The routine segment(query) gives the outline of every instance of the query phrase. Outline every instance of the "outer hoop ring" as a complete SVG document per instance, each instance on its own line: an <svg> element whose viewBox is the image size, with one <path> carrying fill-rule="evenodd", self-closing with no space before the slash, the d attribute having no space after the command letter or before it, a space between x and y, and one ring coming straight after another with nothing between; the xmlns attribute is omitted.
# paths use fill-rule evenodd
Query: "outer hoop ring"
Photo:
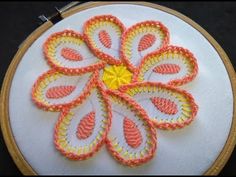
<svg viewBox="0 0 236 177"><path fill-rule="evenodd" d="M116 4L129 4L140 5L154 8L165 12L175 16L181 19L190 25L201 33L211 44L215 49L220 56L225 66L229 76L233 92L234 104L233 114L231 127L229 135L224 147L214 163L212 165L203 175L217 175L222 169L224 167L232 152L236 143L236 81L236 77L234 69L226 53L211 35L200 26L189 18L182 14L174 10L156 4L145 2L88 2L81 5L75 7L71 9L66 12L62 13L62 17L65 18L83 10L98 6ZM15 163L21 172L25 175L38 175L26 160L25 160L16 143L13 136L9 119L9 112L8 108L9 104L9 98L11 83L18 65L27 50L35 40L54 24L49 21L38 28L32 33L28 37L21 46L15 55L7 71L3 82L0 101L0 121L4 139L8 149Z"/></svg>

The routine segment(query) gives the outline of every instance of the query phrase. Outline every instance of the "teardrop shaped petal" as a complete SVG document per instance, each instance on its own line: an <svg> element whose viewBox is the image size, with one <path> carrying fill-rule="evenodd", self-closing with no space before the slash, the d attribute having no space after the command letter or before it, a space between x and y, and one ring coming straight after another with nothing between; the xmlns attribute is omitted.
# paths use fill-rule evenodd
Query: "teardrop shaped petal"
<svg viewBox="0 0 236 177"><path fill-rule="evenodd" d="M59 119L56 124L54 130L54 143L57 149L61 154L70 159L75 160L84 160L89 158L96 154L104 143L111 125L111 117L110 108L108 102L107 97L104 91L100 87L96 87L92 89L90 94L86 96L84 100L78 105L72 109L64 109L61 113Z"/></svg>
<svg viewBox="0 0 236 177"><path fill-rule="evenodd" d="M157 109L166 114L173 115L177 113L178 111L177 106L174 102L169 99L162 98L158 97L151 97L150 99L153 104L154 104Z"/></svg>
<svg viewBox="0 0 236 177"><path fill-rule="evenodd" d="M153 69L153 73L154 72L161 74L175 74L179 73L181 69L179 65L175 64L172 64L168 63L166 64L161 64L157 66Z"/></svg>
<svg viewBox="0 0 236 177"><path fill-rule="evenodd" d="M80 103L90 91L96 84L98 77L98 70L93 73L87 73L80 76L72 76L64 75L54 70L50 70L38 77L37 81L33 84L31 95L32 99L36 105L40 108L50 111L59 111L67 107L73 107Z"/></svg>
<svg viewBox="0 0 236 177"><path fill-rule="evenodd" d="M73 92L75 90L76 86L70 86L66 85L68 86L57 86L49 88L46 92L46 97L49 98L54 99L52 98L56 99L61 98L67 96Z"/></svg>
<svg viewBox="0 0 236 177"><path fill-rule="evenodd" d="M49 65L56 70L66 75L75 75L82 74L94 71L102 68L105 66L105 62L94 56L84 41L84 37L80 34L72 30L66 30L62 31L51 34L45 42L43 46L44 54Z"/></svg>
<svg viewBox="0 0 236 177"><path fill-rule="evenodd" d="M142 58L148 54L168 45L169 41L169 34L168 30L161 22L157 21L145 21L136 24L127 29L122 36L121 47L121 57L122 59L129 68L131 70L136 70L139 65Z"/></svg>
<svg viewBox="0 0 236 177"><path fill-rule="evenodd" d="M179 86L187 83L193 80L196 76L198 72L198 66L197 61L193 54L188 50L181 47L175 46L169 46L163 48L158 51L149 54L143 58L138 70L135 74L134 79L134 81L143 82L143 81L154 82L160 82L165 83L169 85Z"/></svg>
<svg viewBox="0 0 236 177"><path fill-rule="evenodd" d="M171 129L173 130L178 128L182 128L189 124L196 118L198 107L192 95L184 90L182 90L172 86L159 83L145 82L140 83L135 83L121 87L119 92L125 93L133 98L138 104L144 108L148 115L151 121L155 124L157 128L163 129L167 129L167 130Z"/></svg>
<svg viewBox="0 0 236 177"><path fill-rule="evenodd" d="M138 51L140 52L143 51L147 49L153 45L155 43L156 39L155 35L151 34L147 34L143 36L142 35L142 39L141 37L138 47Z"/></svg>
<svg viewBox="0 0 236 177"><path fill-rule="evenodd" d="M93 111L89 113L82 118L79 123L77 129L77 135L78 139L85 139L89 137L93 132L95 125L95 112Z"/></svg>
<svg viewBox="0 0 236 177"><path fill-rule="evenodd" d="M81 61L83 58L81 54L76 50L71 48L64 48L61 50L61 54L65 59L73 61Z"/></svg>
<svg viewBox="0 0 236 177"><path fill-rule="evenodd" d="M120 45L120 39L122 34L125 29L124 25L122 23L117 17L110 15L98 15L100 16L95 16L85 22L83 29L85 39L90 49L91 49L95 56L96 56L102 60L106 61L109 64L121 64L119 53Z"/></svg>
<svg viewBox="0 0 236 177"><path fill-rule="evenodd" d="M138 128L136 124L131 120L129 118L125 117L124 120L123 124L124 134L127 144L133 148L136 148L140 146L142 142L142 137L141 133Z"/></svg>
<svg viewBox="0 0 236 177"><path fill-rule="evenodd" d="M111 46L112 44L110 35L104 30L101 30L99 33L99 39L101 43L102 43L104 47L109 48L107 49L111 48Z"/></svg>
<svg viewBox="0 0 236 177"><path fill-rule="evenodd" d="M109 100L110 100L112 116L112 124L108 136L106 143L109 151L114 158L124 165L131 166L136 166L141 165L151 160L154 156L156 151L157 143L156 131L154 127L146 113L132 98L127 96L116 90L108 90L107 92Z"/></svg>

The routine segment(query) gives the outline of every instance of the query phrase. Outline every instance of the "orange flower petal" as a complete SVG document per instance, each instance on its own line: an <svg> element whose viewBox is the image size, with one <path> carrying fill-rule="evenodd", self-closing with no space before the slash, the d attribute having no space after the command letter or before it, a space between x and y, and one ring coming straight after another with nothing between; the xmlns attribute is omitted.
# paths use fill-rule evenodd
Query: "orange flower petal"
<svg viewBox="0 0 236 177"><path fill-rule="evenodd" d="M120 45L120 39L122 34L125 29L125 28L121 21L117 18L111 15L102 15L93 17L92 18L85 22L84 27L83 29L85 38L89 47L96 56L101 59L105 61L109 64L121 64L119 53Z"/></svg>
<svg viewBox="0 0 236 177"><path fill-rule="evenodd" d="M43 46L45 56L50 66L56 70L64 74L69 75L76 75L94 71L98 69L102 69L105 65L105 62L102 61L96 57L92 54L84 41L84 39L82 35L72 30L63 30L65 31L58 32L51 35L48 38L44 44L44 48Z"/></svg>
<svg viewBox="0 0 236 177"><path fill-rule="evenodd" d="M51 99L55 98L56 99L64 97L69 95L70 94L75 90L76 86L72 86L68 85L70 86L66 85L68 86L60 86L52 87L46 91L46 97L50 99L51 97Z"/></svg>
<svg viewBox="0 0 236 177"><path fill-rule="evenodd" d="M108 34L109 33L104 30L101 30L99 33L99 39L100 41L103 45L105 47L109 49L110 49L112 44L110 35Z"/></svg>
<svg viewBox="0 0 236 177"><path fill-rule="evenodd" d="M79 123L77 129L77 135L78 139L85 139L89 137L93 132L95 125L95 113L96 112L92 111L91 112L84 116Z"/></svg>
<svg viewBox="0 0 236 177"><path fill-rule="evenodd" d="M61 51L61 56L68 60L75 61L80 61L84 58L82 56L77 50L69 48L63 48Z"/></svg>
<svg viewBox="0 0 236 177"><path fill-rule="evenodd" d="M148 115L151 121L155 124L157 128L169 130L170 129L172 130L185 127L185 126L190 124L196 117L198 109L198 107L193 98L191 94L190 94L184 90L179 89L172 86L159 83L145 82L140 83L135 83L121 87L119 92L125 93L133 98L138 104L144 108Z"/></svg>
<svg viewBox="0 0 236 177"><path fill-rule="evenodd" d="M79 76L72 76L64 75L54 70L50 70L40 76L34 84L31 92L32 98L35 104L40 108L50 111L59 111L65 108L70 108L75 106L81 102L85 97L85 96L89 94L91 89L95 86L98 78L98 71L93 73L89 73Z"/></svg>
<svg viewBox="0 0 236 177"><path fill-rule="evenodd" d="M134 81L143 82L143 81L156 82L160 82L165 83L170 85L179 86L187 83L193 80L196 76L198 72L198 68L197 61L193 54L188 50L181 47L173 46L169 46L163 48L144 57L134 77Z"/></svg>
<svg viewBox="0 0 236 177"><path fill-rule="evenodd" d="M100 87L96 87L91 90L90 94L86 96L84 100L78 105L72 109L64 109L61 113L59 119L56 124L54 130L54 143L58 151L63 155L68 158L72 160L84 160L89 158L93 156L101 148L104 143L111 125L111 117L110 108L108 102L107 97L104 91Z"/></svg>
<svg viewBox="0 0 236 177"><path fill-rule="evenodd" d="M173 115L177 113L178 111L177 105L172 101L169 99L162 98L158 97L151 97L150 99L157 109L166 114Z"/></svg>
<svg viewBox="0 0 236 177"><path fill-rule="evenodd" d="M140 40L138 47L138 52L144 51L145 50L149 48L155 43L156 39L155 35L151 34L147 34L143 36L142 37Z"/></svg>
<svg viewBox="0 0 236 177"><path fill-rule="evenodd" d="M154 157L156 149L157 143L156 135L156 131L153 125L147 115L145 111L133 100L129 97L116 90L108 90L107 92L109 100L110 100L112 116L113 116L112 121L111 129L109 132L107 140L107 148L114 158L124 165L133 166L137 166L149 161Z"/></svg>
<svg viewBox="0 0 236 177"><path fill-rule="evenodd" d="M139 65L142 58L147 54L166 46L169 42L169 34L168 30L161 22L155 21L145 21L136 24L127 29L122 36L121 47L121 57L125 63L126 64L128 65L129 69L134 70L136 70Z"/></svg>
<svg viewBox="0 0 236 177"><path fill-rule="evenodd" d="M157 66L153 69L153 73L154 72L162 74L175 74L179 73L181 69L179 65L175 64L172 64L168 63L166 64L161 64Z"/></svg>
<svg viewBox="0 0 236 177"><path fill-rule="evenodd" d="M129 118L125 117L124 120L123 124L124 130L124 134L127 144L133 148L136 148L140 146L142 142L142 137L141 133L138 128L136 124L131 120Z"/></svg>

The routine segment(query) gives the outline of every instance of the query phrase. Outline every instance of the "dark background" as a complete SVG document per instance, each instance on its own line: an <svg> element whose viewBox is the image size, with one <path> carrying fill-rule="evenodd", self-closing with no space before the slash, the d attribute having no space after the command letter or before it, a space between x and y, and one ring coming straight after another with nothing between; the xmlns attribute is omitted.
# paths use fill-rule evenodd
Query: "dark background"
<svg viewBox="0 0 236 177"><path fill-rule="evenodd" d="M35 29L38 27L38 15L44 14L47 16L55 12L54 7L61 7L67 4L67 2L39 2L0 2L0 18L1 22L0 31L0 58L1 62L0 67L0 83L2 83L6 71L21 42ZM212 35L226 52L235 68L236 68L236 41L235 43L236 35L236 3L232 2L191 2L157 1L156 3L160 4L178 11L189 17L196 22ZM0 175L21 175L20 171L17 168L7 150L1 132L0 133ZM236 175L236 149L235 149L230 159L219 175Z"/></svg>

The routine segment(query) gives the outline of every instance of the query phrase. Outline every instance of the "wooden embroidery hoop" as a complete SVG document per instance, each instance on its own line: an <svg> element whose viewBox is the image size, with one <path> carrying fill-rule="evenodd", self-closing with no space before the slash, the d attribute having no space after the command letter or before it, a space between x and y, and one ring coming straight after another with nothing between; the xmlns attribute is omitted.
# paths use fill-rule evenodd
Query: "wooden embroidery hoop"
<svg viewBox="0 0 236 177"><path fill-rule="evenodd" d="M232 122L230 132L228 138L224 147L216 160L208 170L203 175L217 175L222 169L226 163L230 156L234 148L236 141L236 102L235 104L236 96L236 77L234 69L227 55L224 51L211 35L207 32L200 26L196 23L187 17L180 13L174 10L158 5L152 3L144 2L88 2L77 6L61 14L63 19L83 10L99 6L111 4L119 4L117 3L140 5L154 8L165 12L173 15L181 19L192 26L197 30L208 40L218 53L222 60L229 75L233 92L234 105ZM21 172L25 175L37 175L33 168L30 165L24 158L17 145L14 139L9 119L9 96L11 84L17 67L23 56L28 49L35 40L48 29L54 25L49 21L47 21L32 33L28 37L21 46L16 54L13 59L8 69L3 82L1 94L0 107L0 114L1 118L0 121L4 139L8 149L15 163Z"/></svg>

